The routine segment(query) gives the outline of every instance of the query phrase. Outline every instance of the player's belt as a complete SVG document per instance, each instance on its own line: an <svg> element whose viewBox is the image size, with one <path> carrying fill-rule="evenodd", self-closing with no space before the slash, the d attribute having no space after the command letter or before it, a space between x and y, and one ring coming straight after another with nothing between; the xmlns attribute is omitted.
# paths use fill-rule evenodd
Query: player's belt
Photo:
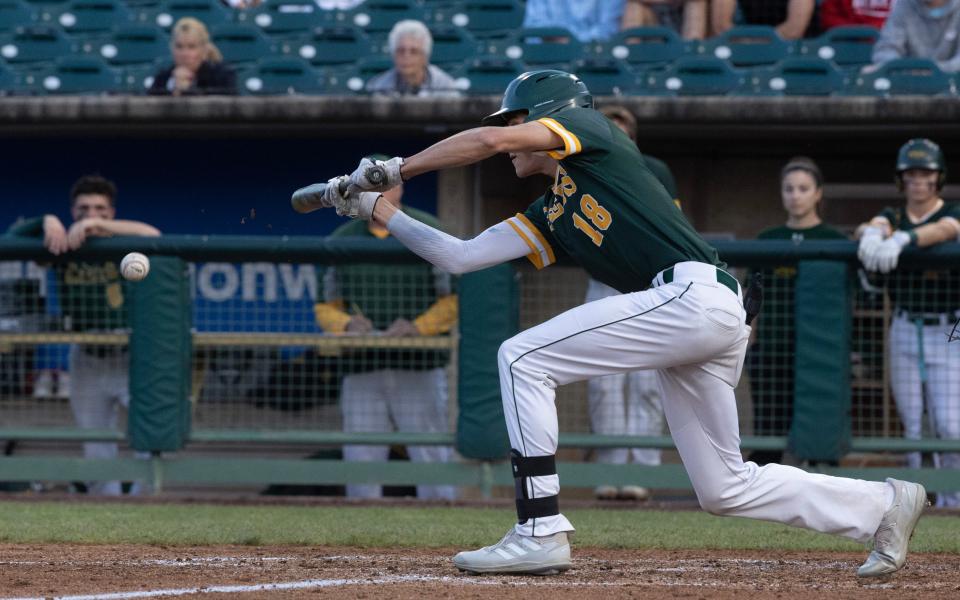
<svg viewBox="0 0 960 600"><path fill-rule="evenodd" d="M685 281L695 281L703 279L710 270L714 272L710 274L714 277L716 282L728 288L736 295L740 296L739 284L733 276L720 268L702 263L680 263L661 272L654 280L655 287L660 281L663 284L668 284L674 281L675 277ZM684 271L678 277L677 270ZM691 270L699 271L696 274L690 273Z"/></svg>

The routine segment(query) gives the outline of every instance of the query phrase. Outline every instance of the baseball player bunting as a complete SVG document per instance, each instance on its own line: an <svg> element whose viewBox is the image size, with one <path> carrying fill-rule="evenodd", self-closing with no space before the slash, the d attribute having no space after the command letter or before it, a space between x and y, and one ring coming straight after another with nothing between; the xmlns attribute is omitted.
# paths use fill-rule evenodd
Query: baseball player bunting
<svg viewBox="0 0 960 600"><path fill-rule="evenodd" d="M518 522L496 545L455 555L454 564L462 570L479 573L556 573L571 567L567 534L575 529L560 510L555 457L558 435L555 387L590 378L645 369L656 370L668 425L702 506L711 513L769 520L866 541L883 529L860 575L892 573L905 563L907 541L927 499L921 485L891 480L885 483L829 477L775 464L760 467L741 458L734 389L741 372L748 334L740 286L719 261L716 251L696 233L645 164L635 145L617 126L593 109L592 95L576 76L561 71L545 70L522 74L507 87L500 110L483 120L487 126L462 132L398 163L397 175L406 180L429 171L475 163L499 152L509 154L518 177L547 173L555 183L523 213L509 218L468 241L459 240L409 218L383 202L377 203L372 216L409 248L448 273L463 273L524 256L541 269L569 255L593 277L622 293L577 307L504 341L498 357L503 406L511 444ZM350 179L356 182L365 164Z"/></svg>

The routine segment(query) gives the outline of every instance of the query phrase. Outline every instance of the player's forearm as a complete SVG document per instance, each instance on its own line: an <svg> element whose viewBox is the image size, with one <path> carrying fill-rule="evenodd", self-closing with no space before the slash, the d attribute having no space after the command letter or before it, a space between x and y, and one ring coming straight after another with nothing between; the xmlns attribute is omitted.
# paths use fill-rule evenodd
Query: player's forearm
<svg viewBox="0 0 960 600"><path fill-rule="evenodd" d="M148 224L139 221L125 220L107 219L97 221L95 225L96 229L100 232L107 235L124 236L157 237L162 233L156 228Z"/></svg>
<svg viewBox="0 0 960 600"><path fill-rule="evenodd" d="M444 271L453 274L460 274L480 270L527 255L530 251L525 242L504 222L490 228L471 240L461 240L422 223L406 215L401 211L394 210L386 225L392 234L413 252Z"/></svg>
<svg viewBox="0 0 960 600"><path fill-rule="evenodd" d="M404 159L404 163L401 170L402 178L406 180L421 174L442 169L463 166L475 163L494 155L498 152L494 137L488 130L495 128L483 127L468 130L447 138L412 156Z"/></svg>
<svg viewBox="0 0 960 600"><path fill-rule="evenodd" d="M920 226L913 230L916 236L915 246L923 248L950 241L956 241L960 232L959 225L954 221L946 220L946 219Z"/></svg>

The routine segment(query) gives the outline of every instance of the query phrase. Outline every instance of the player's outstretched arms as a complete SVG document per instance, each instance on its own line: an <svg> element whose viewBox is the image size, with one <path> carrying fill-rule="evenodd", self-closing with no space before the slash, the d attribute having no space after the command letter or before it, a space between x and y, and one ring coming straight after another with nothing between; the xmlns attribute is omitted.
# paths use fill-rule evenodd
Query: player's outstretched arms
<svg viewBox="0 0 960 600"><path fill-rule="evenodd" d="M429 226L408 216L400 211L395 211L385 223L390 232L407 247L415 253L445 272L453 274L461 274L476 271L525 256L530 253L530 249L520 236L506 223L502 222L489 228L471 240L461 240Z"/></svg>

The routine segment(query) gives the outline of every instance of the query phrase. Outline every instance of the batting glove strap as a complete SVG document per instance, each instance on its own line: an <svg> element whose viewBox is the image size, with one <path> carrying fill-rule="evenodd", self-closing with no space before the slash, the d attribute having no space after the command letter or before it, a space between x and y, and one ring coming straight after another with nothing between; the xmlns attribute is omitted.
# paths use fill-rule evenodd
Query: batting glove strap
<svg viewBox="0 0 960 600"><path fill-rule="evenodd" d="M363 192L357 193L353 192L348 194L345 198L341 198L336 205L336 211L338 215L365 220L371 220L377 201L383 196L377 192Z"/></svg>

